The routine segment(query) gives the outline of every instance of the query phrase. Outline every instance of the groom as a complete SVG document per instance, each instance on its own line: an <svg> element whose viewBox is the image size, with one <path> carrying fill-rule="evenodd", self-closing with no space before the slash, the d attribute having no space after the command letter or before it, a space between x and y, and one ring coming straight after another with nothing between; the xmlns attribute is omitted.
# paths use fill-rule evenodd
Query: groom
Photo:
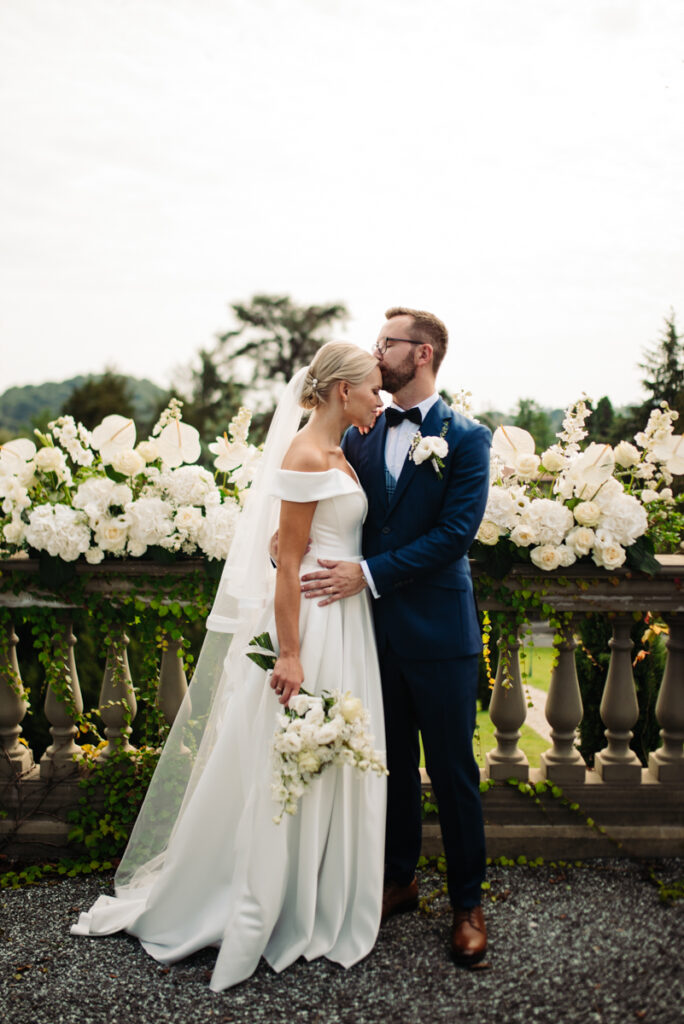
<svg viewBox="0 0 684 1024"><path fill-rule="evenodd" d="M422 737L428 774L437 800L446 858L449 895L454 913L450 952L455 962L471 967L485 956L487 936L480 903L485 870L484 830L479 789L479 772L472 750L481 637L467 555L486 506L489 477L490 431L448 408L436 391L436 375L448 345L447 327L433 314L397 306L389 310L375 346L385 388L393 397L392 406L380 415L370 434L348 431L342 446L368 497L369 509L363 532L364 563L321 561L323 569L303 576L303 590L324 605L370 588L382 681L389 771L383 918L418 907L418 890L415 871L421 847L421 782L419 768L419 730ZM435 457L419 462L421 453L413 451L420 437L445 440L447 449L440 465Z"/></svg>

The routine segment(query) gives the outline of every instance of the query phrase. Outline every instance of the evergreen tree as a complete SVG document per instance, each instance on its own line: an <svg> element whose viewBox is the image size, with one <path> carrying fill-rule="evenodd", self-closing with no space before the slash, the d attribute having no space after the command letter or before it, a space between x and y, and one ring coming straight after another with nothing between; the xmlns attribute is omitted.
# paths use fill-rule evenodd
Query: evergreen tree
<svg viewBox="0 0 684 1024"><path fill-rule="evenodd" d="M537 454L542 454L554 441L553 433L548 413L539 406L533 399L521 398L518 402L518 408L513 423L516 426L528 431L535 438Z"/></svg>
<svg viewBox="0 0 684 1024"><path fill-rule="evenodd" d="M614 443L615 411L608 396L603 396L599 400L587 423L588 434L587 442L594 442L608 444Z"/></svg>
<svg viewBox="0 0 684 1024"><path fill-rule="evenodd" d="M663 401L667 402L671 408L679 410L680 414L684 411L684 357L683 336L677 333L674 310L671 310L670 316L665 318L665 327L659 341L645 351L644 361L638 364L647 373L641 382L649 397L647 402L649 409Z"/></svg>
<svg viewBox="0 0 684 1024"><path fill-rule="evenodd" d="M127 417L134 418L135 414L130 384L128 378L108 367L101 376L90 376L74 390L61 409L61 414L73 416L76 421L82 423L89 429L96 427L105 416L115 413Z"/></svg>

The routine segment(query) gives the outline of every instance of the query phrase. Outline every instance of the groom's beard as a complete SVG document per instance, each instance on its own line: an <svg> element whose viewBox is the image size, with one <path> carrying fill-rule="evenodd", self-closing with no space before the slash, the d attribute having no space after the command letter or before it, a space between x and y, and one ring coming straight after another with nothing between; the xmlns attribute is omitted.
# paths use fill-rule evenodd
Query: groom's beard
<svg viewBox="0 0 684 1024"><path fill-rule="evenodd" d="M393 395L414 379L416 372L416 368L412 349L397 367L391 368L387 366L381 365L382 382L383 390Z"/></svg>

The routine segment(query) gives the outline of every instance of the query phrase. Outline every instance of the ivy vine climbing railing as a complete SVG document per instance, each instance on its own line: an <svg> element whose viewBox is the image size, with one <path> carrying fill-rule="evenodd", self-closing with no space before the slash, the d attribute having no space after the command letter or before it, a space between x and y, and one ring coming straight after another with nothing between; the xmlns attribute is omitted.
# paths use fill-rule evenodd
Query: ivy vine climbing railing
<svg viewBox="0 0 684 1024"><path fill-rule="evenodd" d="M489 710L497 746L487 754L482 783L490 853L581 856L608 852L606 833L628 853L684 854L684 556L660 556L661 571L649 577L622 569L611 571L580 565L541 574L531 564L514 566L500 581L489 577L473 562L473 575L480 608L498 635L498 666ZM4 561L0 573L0 856L32 858L82 851L98 866L120 853L155 763L156 755L184 697L192 667L191 634L200 637L216 584L199 559L160 566L135 560L80 566L63 581L44 586L38 561ZM576 746L576 731L584 713L574 657L580 623L588 613L598 614L611 624L610 661L600 708L606 741L589 769ZM528 709L519 655L527 623L536 620L549 621L555 632L556 657L545 708L552 744L541 756L541 768L532 770L518 742ZM634 680L631 629L646 612L660 620L666 633L666 660L656 706L661 742L643 765L629 743L639 712ZM80 685L74 621L79 620L83 641L104 665L98 694L85 709ZM29 706L25 665L44 680L44 707ZM602 827L595 836L579 829L570 812L577 808ZM38 733L42 714L49 725L50 740L42 750L21 735ZM548 790L564 799L540 811L538 795ZM437 825L427 821L425 849L436 849ZM534 802L514 798L518 789L535 795ZM135 671L129 667L129 643L135 650ZM18 630L25 638L18 658Z"/></svg>

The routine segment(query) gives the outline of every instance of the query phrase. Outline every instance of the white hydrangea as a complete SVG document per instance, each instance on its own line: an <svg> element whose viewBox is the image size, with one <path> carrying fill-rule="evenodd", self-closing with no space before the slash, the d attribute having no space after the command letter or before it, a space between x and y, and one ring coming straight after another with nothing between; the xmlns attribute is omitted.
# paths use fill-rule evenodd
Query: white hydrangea
<svg viewBox="0 0 684 1024"><path fill-rule="evenodd" d="M29 521L26 533L26 540L30 546L38 550L44 550L53 556L59 557L65 561L74 561L90 547L91 532L83 512L60 503L53 505L41 505L34 508L29 514Z"/></svg>
<svg viewBox="0 0 684 1024"><path fill-rule="evenodd" d="M124 508L132 499L132 491L127 484L117 483L107 477L90 477L78 486L74 494L72 503L75 508L83 509L87 514L91 524L95 524L100 518L107 515L110 508L117 507Z"/></svg>
<svg viewBox="0 0 684 1024"><path fill-rule="evenodd" d="M186 465L178 468L164 471L161 476L160 484L171 501L178 506L204 506L209 495L216 492L216 487L213 475L204 468L194 465Z"/></svg>
<svg viewBox="0 0 684 1024"><path fill-rule="evenodd" d="M501 531L510 529L514 526L521 510L516 502L516 494L512 489L500 486L494 486L490 488L484 518L499 527Z"/></svg>
<svg viewBox="0 0 684 1024"><path fill-rule="evenodd" d="M225 559L229 551L240 510L239 504L227 500L224 504L207 509L198 538L200 547L209 559Z"/></svg>
<svg viewBox="0 0 684 1024"><path fill-rule="evenodd" d="M148 546L164 546L174 531L173 522L173 510L171 505L163 499L154 497L142 497L128 503L125 508L128 522L129 538L129 553L133 555L141 555Z"/></svg>
<svg viewBox="0 0 684 1024"><path fill-rule="evenodd" d="M560 502L543 498L533 499L523 511L520 518L520 525L528 527L533 532L537 545L559 545L573 525L573 519L572 512Z"/></svg>
<svg viewBox="0 0 684 1024"><path fill-rule="evenodd" d="M628 547L636 541L646 530L648 526L648 519L646 511L640 501L635 496L624 493L621 489L617 491L613 488L603 488L597 495L595 499L601 510L600 526L601 530L608 532L617 543Z"/></svg>

